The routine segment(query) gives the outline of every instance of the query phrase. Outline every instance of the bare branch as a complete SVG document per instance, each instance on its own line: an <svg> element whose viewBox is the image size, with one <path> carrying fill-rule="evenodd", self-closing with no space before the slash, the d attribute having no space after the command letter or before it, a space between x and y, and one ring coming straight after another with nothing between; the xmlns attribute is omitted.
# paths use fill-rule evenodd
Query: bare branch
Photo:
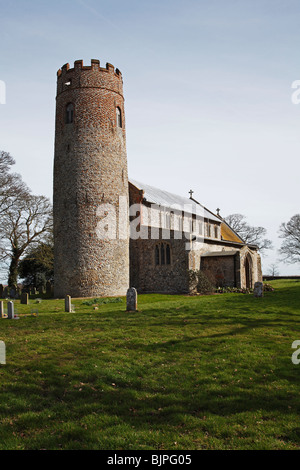
<svg viewBox="0 0 300 470"><path fill-rule="evenodd" d="M286 223L282 223L279 229L279 237L283 239L281 247L279 251L281 255L284 262L291 264L300 262L300 214L296 214Z"/></svg>
<svg viewBox="0 0 300 470"><path fill-rule="evenodd" d="M272 249L272 243L270 239L264 238L267 232L264 227L254 227L249 225L246 221L246 217L241 214L232 214L224 218L226 223L238 234L243 241L247 244L257 245L261 252L267 249Z"/></svg>

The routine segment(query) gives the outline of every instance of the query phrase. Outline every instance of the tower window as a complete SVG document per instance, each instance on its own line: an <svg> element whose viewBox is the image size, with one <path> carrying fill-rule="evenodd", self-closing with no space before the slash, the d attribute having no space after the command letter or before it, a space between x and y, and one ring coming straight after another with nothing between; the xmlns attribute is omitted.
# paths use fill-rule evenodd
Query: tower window
<svg viewBox="0 0 300 470"><path fill-rule="evenodd" d="M74 105L71 103L69 103L66 107L66 113L65 118L66 124L70 124L73 123L74 117Z"/></svg>
<svg viewBox="0 0 300 470"><path fill-rule="evenodd" d="M121 110L118 106L116 109L116 117L117 127L122 128L122 117Z"/></svg>

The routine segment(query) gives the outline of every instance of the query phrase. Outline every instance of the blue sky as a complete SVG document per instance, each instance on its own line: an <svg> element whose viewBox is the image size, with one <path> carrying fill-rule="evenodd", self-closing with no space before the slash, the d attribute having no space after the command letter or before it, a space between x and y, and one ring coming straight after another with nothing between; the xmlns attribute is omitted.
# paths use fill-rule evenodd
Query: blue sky
<svg viewBox="0 0 300 470"><path fill-rule="evenodd" d="M64 63L82 59L89 65L91 58L100 59L102 65L109 61L123 73L126 110L127 144L129 177L185 196L193 188L195 198L212 210L220 207L223 216L233 213L246 214L249 224L265 226L277 249L280 245L277 233L280 224L299 212L300 105L292 104L292 83L300 78L299 46L300 42L300 4L298 0L188 0L114 1L100 0L0 1L0 79L6 83L6 105L0 105L0 148L10 152L17 161L16 169L35 193L52 197L52 187L56 78L56 72ZM300 266L280 264L281 274L300 274ZM276 249L263 258L264 272L278 257Z"/></svg>

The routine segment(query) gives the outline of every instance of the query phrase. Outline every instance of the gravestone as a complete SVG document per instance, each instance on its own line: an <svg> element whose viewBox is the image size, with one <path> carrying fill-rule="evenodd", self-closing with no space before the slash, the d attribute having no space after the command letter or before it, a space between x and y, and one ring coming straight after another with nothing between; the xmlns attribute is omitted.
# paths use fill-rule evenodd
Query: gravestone
<svg viewBox="0 0 300 470"><path fill-rule="evenodd" d="M254 286L254 290L253 293L255 297L263 297L263 283L261 282L256 282Z"/></svg>
<svg viewBox="0 0 300 470"><path fill-rule="evenodd" d="M11 301L10 300L7 304L7 318L10 319L14 319L14 303Z"/></svg>
<svg viewBox="0 0 300 470"><path fill-rule="evenodd" d="M127 305L127 311L137 311L137 292L135 288L129 288L127 291L127 297L126 295Z"/></svg>
<svg viewBox="0 0 300 470"><path fill-rule="evenodd" d="M0 301L0 318L4 318L4 302L2 301Z"/></svg>
<svg viewBox="0 0 300 470"><path fill-rule="evenodd" d="M70 312L68 313L72 312L71 297L72 296L66 296L65 299L65 312Z"/></svg>
<svg viewBox="0 0 300 470"><path fill-rule="evenodd" d="M0 364L4 364L5 366L6 362L6 347L4 342L2 341L0 341Z"/></svg>
<svg viewBox="0 0 300 470"><path fill-rule="evenodd" d="M0 298L3 298L4 288L4 287L1 283L0 285Z"/></svg>
<svg viewBox="0 0 300 470"><path fill-rule="evenodd" d="M52 295L52 285L50 281L47 281L46 286L46 295L49 297L53 296Z"/></svg>
<svg viewBox="0 0 300 470"><path fill-rule="evenodd" d="M21 298L20 303L26 305L30 304L29 303L29 297L28 293L23 292L21 295Z"/></svg>

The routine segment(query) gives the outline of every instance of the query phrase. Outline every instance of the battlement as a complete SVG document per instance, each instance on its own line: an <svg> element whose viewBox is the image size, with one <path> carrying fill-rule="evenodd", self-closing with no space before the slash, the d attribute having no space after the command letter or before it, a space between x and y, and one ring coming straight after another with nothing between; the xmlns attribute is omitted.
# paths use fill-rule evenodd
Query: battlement
<svg viewBox="0 0 300 470"><path fill-rule="evenodd" d="M89 70L95 70L100 72L111 73L120 78L122 78L122 74L118 68L115 69L113 65L109 63L106 63L106 67L105 68L100 66L100 61L96 59L91 59L91 65L87 66L83 66L83 60L76 60L74 63L74 67L72 68L71 69L69 63L64 64L57 72L57 76L58 78L62 76L70 73L76 71L74 72L79 72Z"/></svg>

